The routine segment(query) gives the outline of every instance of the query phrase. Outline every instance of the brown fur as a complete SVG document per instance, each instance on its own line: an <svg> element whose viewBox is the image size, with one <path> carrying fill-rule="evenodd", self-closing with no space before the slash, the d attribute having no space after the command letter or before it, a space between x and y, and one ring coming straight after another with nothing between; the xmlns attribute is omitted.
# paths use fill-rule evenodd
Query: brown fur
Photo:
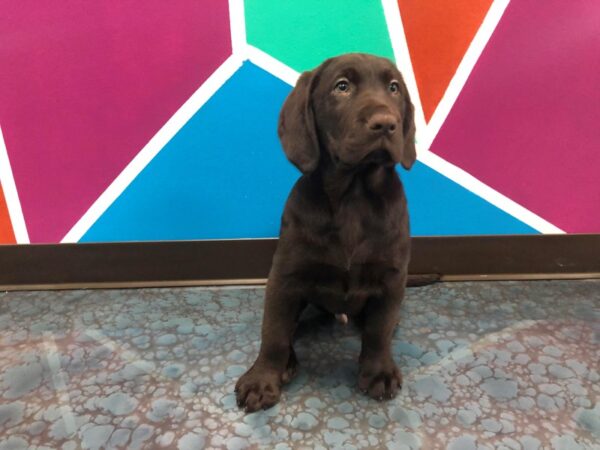
<svg viewBox="0 0 600 450"><path fill-rule="evenodd" d="M282 217L280 238L267 284L260 353L254 365L241 377L236 386L238 405L250 411L271 407L279 401L282 385L291 379L296 369L296 357L292 345L295 328L304 306L311 303L334 314L362 318L362 347L359 359L359 388L375 399L393 398L401 387L401 375L392 358L391 342L406 284L410 242L407 206L402 185L395 169L396 162L409 169L415 160L413 107L400 73L390 61L366 54L349 54L327 60L315 70L303 73L282 108L279 125L279 135L286 155L303 173L290 194Z"/></svg>

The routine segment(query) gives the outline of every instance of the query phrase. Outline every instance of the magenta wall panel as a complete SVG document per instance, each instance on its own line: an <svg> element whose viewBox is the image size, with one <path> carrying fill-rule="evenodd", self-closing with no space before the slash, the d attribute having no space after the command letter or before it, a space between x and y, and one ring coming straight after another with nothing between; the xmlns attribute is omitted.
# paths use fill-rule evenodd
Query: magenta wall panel
<svg viewBox="0 0 600 450"><path fill-rule="evenodd" d="M260 168L276 167L284 156L276 137L276 117L285 92L296 79L294 60L315 57L308 43L321 36L323 57L346 51L368 51L395 56L409 84L416 108L420 164L402 177L411 196L412 230L416 235L554 233L600 233L600 0L461 0L456 2L412 0L353 2L308 0L299 2L204 0L109 0L84 2L79 0L3 1L0 17L0 178L6 201L5 223L19 243L102 240L237 238L276 236L281 204L260 195L275 179L291 184L296 172L278 172L272 181L255 175ZM360 38L335 42L335 35L356 27L360 17ZM269 143L245 139L242 128L265 131ZM232 164L249 178L219 186L231 177ZM437 87L421 79L443 70L443 84ZM426 30L439 30L451 20L442 40ZM214 132L233 120L238 125L221 134ZM212 213L206 214L197 199L206 198ZM430 90L436 87L441 98L432 103ZM240 192L255 202L239 205ZM277 22L303 25L285 28L271 26ZM262 155L245 161L238 153ZM138 155L145 164L127 165ZM162 129L161 137L147 144Z"/></svg>
<svg viewBox="0 0 600 450"><path fill-rule="evenodd" d="M454 163L497 190L567 232L600 232L600 3L596 0L550 0L541 3L533 0L516 0L511 2L432 146L432 151Z"/></svg>
<svg viewBox="0 0 600 450"><path fill-rule="evenodd" d="M58 242L137 153L231 52L228 2L184 0L166 3L162 1L42 1L21 0L3 3L0 21L0 121L31 242Z"/></svg>

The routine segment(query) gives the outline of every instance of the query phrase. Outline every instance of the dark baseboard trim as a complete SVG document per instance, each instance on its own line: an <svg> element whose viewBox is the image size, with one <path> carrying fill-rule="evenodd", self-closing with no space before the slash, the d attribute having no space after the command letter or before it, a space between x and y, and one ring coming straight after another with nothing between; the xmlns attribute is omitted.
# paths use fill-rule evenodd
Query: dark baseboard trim
<svg viewBox="0 0 600 450"><path fill-rule="evenodd" d="M119 243L38 245L0 245L0 289L58 289L75 288L212 285L237 284L263 284L267 277L277 239L245 239L239 240L184 241ZM409 270L411 274L439 274L447 281L464 280L600 278L600 235L521 235L511 236L413 237L411 262Z"/></svg>

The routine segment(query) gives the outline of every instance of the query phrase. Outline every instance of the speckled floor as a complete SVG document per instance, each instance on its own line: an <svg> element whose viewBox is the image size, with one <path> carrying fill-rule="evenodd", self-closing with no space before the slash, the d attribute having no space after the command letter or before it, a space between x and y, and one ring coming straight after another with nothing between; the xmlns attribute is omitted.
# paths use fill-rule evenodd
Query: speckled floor
<svg viewBox="0 0 600 450"><path fill-rule="evenodd" d="M281 404L269 411L245 415L236 408L233 392L235 381L254 359L258 350L263 288L177 289L0 293L0 449L198 448L362 448L475 450L480 449L600 449L600 280L585 281L453 283L409 289L394 342L394 354L404 373L404 389L396 399L383 404L366 398L355 390L359 337L356 328L335 323L308 322L295 347L301 364L297 378L285 388Z"/></svg>

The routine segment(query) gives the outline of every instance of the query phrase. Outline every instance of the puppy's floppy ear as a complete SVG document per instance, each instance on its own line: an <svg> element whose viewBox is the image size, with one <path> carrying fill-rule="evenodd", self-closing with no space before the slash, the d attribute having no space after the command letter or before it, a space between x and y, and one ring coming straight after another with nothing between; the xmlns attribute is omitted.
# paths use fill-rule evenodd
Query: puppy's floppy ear
<svg viewBox="0 0 600 450"><path fill-rule="evenodd" d="M416 130L414 119L414 108L410 98L410 96L404 82L401 82L402 87L404 102L402 114L403 122L402 130L403 132L403 146L402 157L400 162L405 169L409 170L416 160L415 136Z"/></svg>
<svg viewBox="0 0 600 450"><path fill-rule="evenodd" d="M309 173L317 168L320 152L311 101L311 88L313 81L314 71L303 73L299 78L295 87L285 101L279 116L278 134L287 158L303 173Z"/></svg>

